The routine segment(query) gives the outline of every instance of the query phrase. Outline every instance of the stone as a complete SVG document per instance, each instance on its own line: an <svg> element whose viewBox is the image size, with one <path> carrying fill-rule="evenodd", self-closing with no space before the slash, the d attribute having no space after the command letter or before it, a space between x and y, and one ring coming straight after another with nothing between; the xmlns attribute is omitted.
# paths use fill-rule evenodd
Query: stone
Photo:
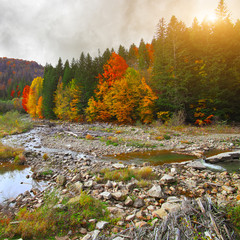
<svg viewBox="0 0 240 240"><path fill-rule="evenodd" d="M84 182L84 187L89 188L91 188L93 186L93 182L94 181L90 180L86 182Z"/></svg>
<svg viewBox="0 0 240 240"><path fill-rule="evenodd" d="M71 181L74 182L82 180L81 179L81 174L78 174L74 176Z"/></svg>
<svg viewBox="0 0 240 240"><path fill-rule="evenodd" d="M91 234L87 234L80 240L92 240L92 235Z"/></svg>
<svg viewBox="0 0 240 240"><path fill-rule="evenodd" d="M80 193L81 193L83 188L83 184L79 181L77 182L72 185L75 191L79 192Z"/></svg>
<svg viewBox="0 0 240 240"><path fill-rule="evenodd" d="M136 208L140 208L144 206L145 205L143 199L139 198L138 198L134 201L133 206Z"/></svg>
<svg viewBox="0 0 240 240"><path fill-rule="evenodd" d="M228 193L229 194L234 193L235 192L235 188L228 186L224 185L223 187L222 185L222 189Z"/></svg>
<svg viewBox="0 0 240 240"><path fill-rule="evenodd" d="M66 183L66 177L62 175L58 175L56 179L57 184L60 186L64 186Z"/></svg>
<svg viewBox="0 0 240 240"><path fill-rule="evenodd" d="M136 213L136 218L140 219L141 220L145 220L146 218L146 214L141 210Z"/></svg>
<svg viewBox="0 0 240 240"><path fill-rule="evenodd" d="M117 192L112 193L112 197L116 200L118 201L122 201L125 199L125 195L123 194L121 194L123 193L119 191Z"/></svg>
<svg viewBox="0 0 240 240"><path fill-rule="evenodd" d="M191 189L196 188L197 184L197 182L190 179L188 180L185 181L185 182L188 188Z"/></svg>
<svg viewBox="0 0 240 240"><path fill-rule="evenodd" d="M101 222L97 222L96 227L97 229L102 230L110 223L105 221L99 221Z"/></svg>
<svg viewBox="0 0 240 240"><path fill-rule="evenodd" d="M100 195L103 199L108 200L112 198L112 194L109 192L104 192L100 193Z"/></svg>
<svg viewBox="0 0 240 240"><path fill-rule="evenodd" d="M186 165L187 166L195 169L202 170L207 169L207 168L204 164L199 161L193 161L195 162L191 162Z"/></svg>
<svg viewBox="0 0 240 240"><path fill-rule="evenodd" d="M121 237L117 237L112 240L123 240L125 239Z"/></svg>
<svg viewBox="0 0 240 240"><path fill-rule="evenodd" d="M95 231L91 232L92 238L92 240L96 240L100 232L99 230L93 230Z"/></svg>
<svg viewBox="0 0 240 240"><path fill-rule="evenodd" d="M122 169L127 167L123 164L117 163L115 164L112 165L112 166L117 169Z"/></svg>
<svg viewBox="0 0 240 240"><path fill-rule="evenodd" d="M183 201L178 198L174 196L171 196L167 198L167 202L170 203L180 203Z"/></svg>
<svg viewBox="0 0 240 240"><path fill-rule="evenodd" d="M141 228L145 226L148 226L147 222L143 221L139 221L141 222L136 222L135 225L136 228Z"/></svg>
<svg viewBox="0 0 240 240"><path fill-rule="evenodd" d="M153 212L152 214L155 219L155 217L159 218L164 219L168 214L165 209L161 209L163 208L159 209Z"/></svg>
<svg viewBox="0 0 240 240"><path fill-rule="evenodd" d="M70 238L68 236L58 237L56 235L55 239L58 240L70 240Z"/></svg>
<svg viewBox="0 0 240 240"><path fill-rule="evenodd" d="M129 222L130 221L134 220L135 216L135 214L134 214L127 216L125 220Z"/></svg>
<svg viewBox="0 0 240 240"><path fill-rule="evenodd" d="M163 203L161 208L165 210L168 210L166 211L171 213L179 210L180 210L181 205L179 203L175 203L165 202L167 203Z"/></svg>
<svg viewBox="0 0 240 240"><path fill-rule="evenodd" d="M148 196L156 198L160 198L163 197L163 193L161 188L160 185L155 185L147 192Z"/></svg>
<svg viewBox="0 0 240 240"><path fill-rule="evenodd" d="M105 185L105 187L110 188L114 187L113 186L113 184L112 183L109 179Z"/></svg>
<svg viewBox="0 0 240 240"><path fill-rule="evenodd" d="M72 204L76 203L80 201L81 195L77 196L76 196L72 198L71 197L67 203L68 204Z"/></svg>
<svg viewBox="0 0 240 240"><path fill-rule="evenodd" d="M80 228L79 232L82 234L87 234L87 229L83 228Z"/></svg>
<svg viewBox="0 0 240 240"><path fill-rule="evenodd" d="M138 186L137 185L135 182L131 182L127 184L126 187L127 189L131 191Z"/></svg>
<svg viewBox="0 0 240 240"><path fill-rule="evenodd" d="M219 162L234 161L239 160L240 156L240 149L239 151L231 152L220 153L220 154L210 157L206 158L206 162L215 163Z"/></svg>
<svg viewBox="0 0 240 240"><path fill-rule="evenodd" d="M132 206L133 204L133 200L128 196L124 203L124 205L128 206Z"/></svg>
<svg viewBox="0 0 240 240"><path fill-rule="evenodd" d="M171 183L176 181L176 178L167 174L166 174L159 180L166 183Z"/></svg>

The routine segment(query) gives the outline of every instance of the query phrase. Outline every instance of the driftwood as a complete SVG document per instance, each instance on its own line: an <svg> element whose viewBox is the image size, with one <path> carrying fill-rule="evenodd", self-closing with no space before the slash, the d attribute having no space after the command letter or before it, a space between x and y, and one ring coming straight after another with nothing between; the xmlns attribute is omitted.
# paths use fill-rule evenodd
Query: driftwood
<svg viewBox="0 0 240 240"><path fill-rule="evenodd" d="M187 199L183 200L181 209L178 211L170 214L164 219L159 221L155 226L145 226L141 228L136 228L133 222L131 227L121 232L110 237L104 236L100 236L95 239L98 240L112 240L117 237L120 237L125 240L129 239L136 240L143 240L147 239L152 240L186 240L195 239L199 240L203 239L222 240L236 240L240 239L235 231L228 222L224 216L224 213L220 210L214 207L212 203L210 198L203 199L199 199L195 200L189 200Z"/></svg>

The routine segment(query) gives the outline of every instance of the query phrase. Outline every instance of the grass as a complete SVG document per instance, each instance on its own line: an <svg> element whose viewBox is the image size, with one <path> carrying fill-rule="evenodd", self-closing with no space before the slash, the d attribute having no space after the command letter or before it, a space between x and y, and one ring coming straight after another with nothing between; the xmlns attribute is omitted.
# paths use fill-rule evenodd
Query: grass
<svg viewBox="0 0 240 240"><path fill-rule="evenodd" d="M0 137L3 137L7 135L15 134L25 132L32 128L32 124L30 121L26 120L23 119L23 115L16 111L10 111L0 117Z"/></svg>
<svg viewBox="0 0 240 240"><path fill-rule="evenodd" d="M140 148L156 148L156 145L154 144L152 144L148 142L142 142L134 140L131 140L127 142L126 146Z"/></svg>
<svg viewBox="0 0 240 240"><path fill-rule="evenodd" d="M137 169L128 168L116 170L113 170L113 171L107 168L101 170L100 173L105 181L109 180L116 181L128 181L134 178L140 181L143 180L147 180L156 179L157 177L157 175L153 172L151 167L145 167ZM142 182L143 186L145 183Z"/></svg>
<svg viewBox="0 0 240 240"><path fill-rule="evenodd" d="M60 207L56 207L59 202L58 192L54 191L46 195L45 200L45 204L41 207L30 212L27 208L22 208L16 215L15 219L11 219L11 221L17 221L17 224L9 224L9 218L1 218L0 225L0 230L1 236L8 237L20 237L24 239L49 239L49 237L57 235L59 236L67 234L70 228L76 235L80 227L84 226L90 231L95 228L95 224L89 222L88 220L92 219L110 221L108 212L105 204L82 191L81 195L74 201L68 201L69 199L65 198L61 203Z"/></svg>
<svg viewBox="0 0 240 240"><path fill-rule="evenodd" d="M237 205L231 205L227 206L227 214L230 221L238 230L240 233L240 206L239 204Z"/></svg>
<svg viewBox="0 0 240 240"><path fill-rule="evenodd" d="M22 158L23 149L18 148L14 148L9 146L3 145L0 141L0 160L7 160L13 158L18 158L16 157Z"/></svg>

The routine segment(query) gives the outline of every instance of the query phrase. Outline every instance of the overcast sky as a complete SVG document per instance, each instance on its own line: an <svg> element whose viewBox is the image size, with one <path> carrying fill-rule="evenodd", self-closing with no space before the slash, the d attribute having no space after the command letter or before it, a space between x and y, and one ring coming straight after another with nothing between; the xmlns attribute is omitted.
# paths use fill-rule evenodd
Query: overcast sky
<svg viewBox="0 0 240 240"><path fill-rule="evenodd" d="M29 60L33 60L43 65L49 63L56 64L60 56L63 60L75 58L79 58L81 52L89 53L93 56L97 56L98 48L102 52L108 47L117 49L120 44L128 48L133 42L138 46L142 37L147 42L151 42L156 30L156 26L160 18L164 17L168 22L172 15L174 15L185 23L190 26L195 16L201 21L206 16L214 13L219 1L220 0L0 0L0 57L4 57L19 58ZM225 0L228 8L231 13L231 17L234 22L240 17L240 0Z"/></svg>

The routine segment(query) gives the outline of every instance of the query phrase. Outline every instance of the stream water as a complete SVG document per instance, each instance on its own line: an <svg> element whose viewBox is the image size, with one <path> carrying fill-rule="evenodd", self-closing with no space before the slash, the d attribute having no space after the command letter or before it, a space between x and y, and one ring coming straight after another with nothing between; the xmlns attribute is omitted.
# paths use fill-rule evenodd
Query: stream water
<svg viewBox="0 0 240 240"><path fill-rule="evenodd" d="M9 163L1 163L0 161L0 203L4 202L6 200L11 198L15 198L21 193L26 192L24 191L29 191L33 188L38 188L36 189L42 190L46 184L42 180L41 182L37 181L34 180L30 177L32 173L30 167L22 166L16 166L15 164Z"/></svg>

